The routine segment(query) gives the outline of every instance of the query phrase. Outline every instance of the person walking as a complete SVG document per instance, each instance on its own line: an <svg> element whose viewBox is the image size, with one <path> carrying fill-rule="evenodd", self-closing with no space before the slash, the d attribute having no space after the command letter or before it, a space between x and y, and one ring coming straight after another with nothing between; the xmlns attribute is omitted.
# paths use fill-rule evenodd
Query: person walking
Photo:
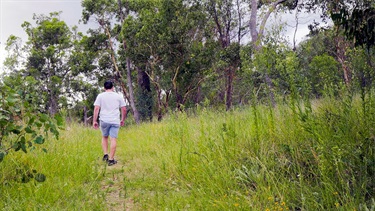
<svg viewBox="0 0 375 211"><path fill-rule="evenodd" d="M100 121L100 127L102 134L102 147L104 155L102 160L107 162L109 166L116 164L117 162L114 158L116 150L119 128L124 125L126 117L126 105L123 97L119 94L114 91L114 85L112 81L105 81L104 86L105 92L99 94L96 99L94 103L93 129L99 129L98 116ZM110 149L108 155L108 139L110 136ZM119 115L121 110L121 116Z"/></svg>

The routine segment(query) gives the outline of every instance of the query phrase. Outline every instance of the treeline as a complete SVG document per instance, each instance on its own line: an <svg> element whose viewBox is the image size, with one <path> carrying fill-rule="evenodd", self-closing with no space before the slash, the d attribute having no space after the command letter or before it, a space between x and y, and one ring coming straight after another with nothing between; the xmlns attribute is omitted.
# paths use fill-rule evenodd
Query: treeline
<svg viewBox="0 0 375 211"><path fill-rule="evenodd" d="M8 71L2 78L0 86L14 90L37 111L54 115L60 112L67 112L85 122L92 113L92 104L97 94L101 91L104 80L110 79L116 82L117 91L122 92L128 103L135 122L149 121L156 117L160 121L168 111L181 111L198 105L220 107L230 110L235 106L246 105L257 102L263 102L273 106L278 102L292 98L313 98L325 95L336 96L344 89L363 94L374 85L375 54L374 50L375 32L375 4L370 0L314 1L280 0L276 1L210 0L82 0L83 9L81 22L95 22L97 27L91 29L86 33L79 32L76 27L70 28L59 16L59 11L46 15L34 15L32 23L25 21L22 25L29 38L24 44L18 36L10 36L7 41L8 56L4 64ZM333 27L322 28L317 24L311 25L309 37L298 45L288 43L282 35L283 24L266 31L266 24L271 14L293 11L297 14L304 12L312 12L318 9L322 10L324 19L331 19L334 23Z"/></svg>

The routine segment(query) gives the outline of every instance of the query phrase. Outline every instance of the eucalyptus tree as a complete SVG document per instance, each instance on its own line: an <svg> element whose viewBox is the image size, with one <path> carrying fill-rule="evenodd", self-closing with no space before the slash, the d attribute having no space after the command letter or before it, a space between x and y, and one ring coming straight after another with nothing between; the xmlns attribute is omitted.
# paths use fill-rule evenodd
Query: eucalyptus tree
<svg viewBox="0 0 375 211"><path fill-rule="evenodd" d="M255 54L262 54L262 50L263 40L266 28L266 24L268 21L271 14L282 10L283 9L287 9L291 10L296 8L298 5L298 0L250 0L250 6L251 10L250 12L249 27L251 38L251 42L255 52ZM269 92L269 97L271 102L274 107L275 104L274 94L272 91L272 81L268 73L269 72L265 72L265 82L267 85Z"/></svg>
<svg viewBox="0 0 375 211"><path fill-rule="evenodd" d="M127 1L122 2L121 0L116 1L114 0L83 0L82 3L83 10L82 15L82 19L84 23L88 23L90 19L94 19L98 25L98 28L89 30L89 32L93 38L93 44L101 46L101 51L98 51L98 68L101 69L108 70L112 69L111 76L119 84L124 95L128 102L130 103L136 123L139 124L140 120L138 111L135 104L135 100L131 75L131 66L129 58L125 58L126 79L129 91L125 88L125 82L124 69L119 60L119 44L125 49L127 49L126 40L122 39L119 35L123 23L128 14Z"/></svg>
<svg viewBox="0 0 375 211"><path fill-rule="evenodd" d="M375 46L375 2L370 0L340 0L342 1L328 3L330 9L329 11L336 27L343 30L345 37L349 40L353 42L354 46L364 48L366 57L366 64L369 68L367 70L357 73L358 78L360 81L361 87L372 87L373 82L372 80L375 76L375 64L371 55L371 50L373 50Z"/></svg>
<svg viewBox="0 0 375 211"><path fill-rule="evenodd" d="M175 106L177 110L182 110L191 95L193 97L195 92L206 78L209 77L208 70L210 67L210 48L209 43L204 42L208 40L204 33L204 29L206 21L200 1L187 1L181 0L175 1L167 0L163 0L160 9L160 14L162 30L161 37L162 45L160 47L162 59L162 68L166 69L165 75L168 79L167 85L172 92Z"/></svg>
<svg viewBox="0 0 375 211"><path fill-rule="evenodd" d="M219 74L223 76L225 83L225 100L226 110L228 110L232 107L233 101L233 85L236 72L240 66L240 48L241 40L246 33L243 25L244 17L247 13L245 6L245 1L237 0L236 1L230 0L205 0L206 9L211 21L211 24L207 26L213 29L212 33L216 36L220 48L218 56L220 61L214 66L219 70Z"/></svg>
<svg viewBox="0 0 375 211"><path fill-rule="evenodd" d="M342 0L334 1L321 0L317 1L308 1L305 5L307 9L312 10L319 8L323 11L322 16L326 19L331 18L334 24L334 30L336 31L336 35L335 39L337 51L337 59L340 63L344 72L346 85L350 85L352 72L349 64L348 66L349 60L347 56L349 51L355 47L363 47L369 50L375 45L375 2L371 0ZM368 65L374 67L374 64L371 63L371 59L367 60Z"/></svg>
<svg viewBox="0 0 375 211"><path fill-rule="evenodd" d="M69 28L59 17L60 13L55 12L48 15L34 15L33 19L35 23L34 25L29 22L24 22L22 26L28 35L28 39L26 43L22 42L21 38L12 35L8 38L6 48L8 54L5 60L4 65L7 71L4 73L3 80L9 87L17 91L35 112L41 112L53 115L62 108L67 109L74 107L78 101L85 100L89 94L91 90L84 88L88 86L89 81L87 80L92 73L91 57L89 52L85 50L84 44L85 36L78 32L76 27Z"/></svg>
<svg viewBox="0 0 375 211"><path fill-rule="evenodd" d="M79 72L73 70L71 62L71 57L74 53L75 49L74 44L79 37L76 32L75 29L71 30L64 21L60 20L58 12L48 14L50 16L42 15L34 15L35 26L29 22L25 22L21 24L28 36L28 40L25 45L21 44L19 38L12 35L8 40L7 45L7 49L11 52L5 64L10 71L8 80L14 79L13 87L20 91L23 91L22 95L29 97L32 102L38 106L38 110L42 112L47 112L52 115L55 115L61 107L67 107L71 101L75 100L74 90L70 85L80 79ZM24 82L17 81L19 77L25 78Z"/></svg>

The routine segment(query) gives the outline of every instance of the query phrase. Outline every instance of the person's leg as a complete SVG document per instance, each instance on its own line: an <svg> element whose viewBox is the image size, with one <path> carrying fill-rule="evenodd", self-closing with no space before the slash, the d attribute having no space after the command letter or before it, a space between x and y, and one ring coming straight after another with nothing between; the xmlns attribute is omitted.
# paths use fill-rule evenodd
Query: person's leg
<svg viewBox="0 0 375 211"><path fill-rule="evenodd" d="M110 144L110 149L109 160L114 160L114 158L116 150L117 142L117 138L115 138L111 137L110 140L111 141Z"/></svg>
<svg viewBox="0 0 375 211"><path fill-rule="evenodd" d="M103 161L107 161L108 159L108 140L110 129L110 124L108 124L104 122L101 121L100 124L100 126L102 134L102 143L101 143L104 156L103 157Z"/></svg>
<svg viewBox="0 0 375 211"><path fill-rule="evenodd" d="M102 139L102 146L103 154L108 154L108 135L107 137L103 136Z"/></svg>
<svg viewBox="0 0 375 211"><path fill-rule="evenodd" d="M115 165L116 161L114 161L115 152L116 152L117 143L117 139L120 126L121 125L119 125L113 124L115 125L111 125L111 127L109 131L110 141L111 141L110 145L110 149L109 160L114 162Z"/></svg>

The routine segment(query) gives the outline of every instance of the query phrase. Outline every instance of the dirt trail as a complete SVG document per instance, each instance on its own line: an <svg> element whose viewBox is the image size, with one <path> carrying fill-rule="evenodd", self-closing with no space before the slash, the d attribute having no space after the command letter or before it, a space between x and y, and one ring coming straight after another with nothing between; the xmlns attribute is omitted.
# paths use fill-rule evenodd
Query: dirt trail
<svg viewBox="0 0 375 211"><path fill-rule="evenodd" d="M105 176L102 182L102 189L104 193L106 193L107 210L114 211L129 211L133 210L134 206L134 201L130 198L127 197L124 181L125 173L124 168L124 164L120 161L115 165L106 167L106 171Z"/></svg>

